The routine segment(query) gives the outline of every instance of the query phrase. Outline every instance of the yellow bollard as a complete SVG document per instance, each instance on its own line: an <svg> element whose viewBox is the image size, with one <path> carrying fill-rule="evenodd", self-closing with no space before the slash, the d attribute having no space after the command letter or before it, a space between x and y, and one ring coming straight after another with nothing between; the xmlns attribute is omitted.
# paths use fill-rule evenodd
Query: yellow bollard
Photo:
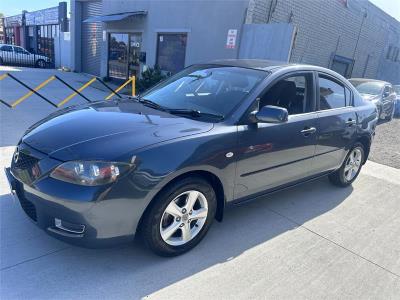
<svg viewBox="0 0 400 300"><path fill-rule="evenodd" d="M136 93L135 83L136 81L136 77L134 76L131 77L132 81L131 80L132 84L132 97L134 97Z"/></svg>
<svg viewBox="0 0 400 300"><path fill-rule="evenodd" d="M29 91L29 92L18 99L12 104L11 105L12 109L13 108L29 97L35 93L33 91ZM50 82L56 78L53 75L33 89L36 92L42 88Z"/></svg>
<svg viewBox="0 0 400 300"><path fill-rule="evenodd" d="M59 107L63 105L77 95L79 94L75 92L68 96L58 104L57 103L57 107ZM90 85L95 81L96 81L96 77L94 77L88 82L76 91L80 92L82 91Z"/></svg>

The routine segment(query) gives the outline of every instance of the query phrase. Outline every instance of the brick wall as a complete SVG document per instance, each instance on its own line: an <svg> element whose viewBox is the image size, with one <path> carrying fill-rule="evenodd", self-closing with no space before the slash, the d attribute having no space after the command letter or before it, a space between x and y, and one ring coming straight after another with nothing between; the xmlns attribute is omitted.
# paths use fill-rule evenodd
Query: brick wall
<svg viewBox="0 0 400 300"><path fill-rule="evenodd" d="M297 27L297 34L291 57L291 62L311 64L327 67L331 66L333 54L354 60L354 66L350 77L362 77L379 78L395 81L400 81L400 57L398 62L387 61L386 54L390 44L400 48L400 23L366 0L347 0L347 6L345 0L250 0L246 19L246 23L291 22ZM391 66L391 74L385 74L386 64Z"/></svg>

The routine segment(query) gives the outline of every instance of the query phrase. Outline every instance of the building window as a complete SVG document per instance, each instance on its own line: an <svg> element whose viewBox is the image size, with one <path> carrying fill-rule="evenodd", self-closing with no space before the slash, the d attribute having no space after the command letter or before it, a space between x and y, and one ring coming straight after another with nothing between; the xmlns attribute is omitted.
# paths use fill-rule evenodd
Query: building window
<svg viewBox="0 0 400 300"><path fill-rule="evenodd" d="M400 61L400 48L393 46L389 46L388 51L386 57L386 59L390 60L394 62Z"/></svg>
<svg viewBox="0 0 400 300"><path fill-rule="evenodd" d="M391 58L393 47L392 46L389 46L388 51L386 56L387 57L385 58L390 60Z"/></svg>
<svg viewBox="0 0 400 300"><path fill-rule="evenodd" d="M332 58L331 68L329 68L347 78L348 77L350 76L351 68L353 64L353 60L348 58L336 55Z"/></svg>
<svg viewBox="0 0 400 300"><path fill-rule="evenodd" d="M187 34L176 34L166 33L164 34L158 34L157 41L157 56L156 63L160 68L161 70L169 72L173 74L183 69L185 65L185 58L187 39Z"/></svg>
<svg viewBox="0 0 400 300"><path fill-rule="evenodd" d="M399 56L400 49L399 48L395 48L394 54L393 57L393 61L396 62L400 59Z"/></svg>

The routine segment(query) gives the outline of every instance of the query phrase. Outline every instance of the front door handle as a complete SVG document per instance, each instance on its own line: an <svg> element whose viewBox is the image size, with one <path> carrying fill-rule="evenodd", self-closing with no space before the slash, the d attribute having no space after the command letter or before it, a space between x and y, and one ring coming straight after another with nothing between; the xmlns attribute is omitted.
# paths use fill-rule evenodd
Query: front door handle
<svg viewBox="0 0 400 300"><path fill-rule="evenodd" d="M352 120L351 117L349 120L348 118L348 122L347 120L345 124L349 126L351 126L356 124L356 120Z"/></svg>
<svg viewBox="0 0 400 300"><path fill-rule="evenodd" d="M305 127L304 129L300 131L301 133L302 134L307 137L307 136L311 136L310 135L315 133L316 132L316 128L314 127Z"/></svg>

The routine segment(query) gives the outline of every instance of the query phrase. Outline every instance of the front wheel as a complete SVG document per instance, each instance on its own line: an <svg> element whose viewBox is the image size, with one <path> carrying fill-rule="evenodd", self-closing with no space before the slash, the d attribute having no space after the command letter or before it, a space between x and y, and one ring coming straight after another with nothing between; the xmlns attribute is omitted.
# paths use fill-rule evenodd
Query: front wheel
<svg viewBox="0 0 400 300"><path fill-rule="evenodd" d="M44 68L46 67L46 63L43 59L39 59L36 63L36 67L40 68Z"/></svg>
<svg viewBox="0 0 400 300"><path fill-rule="evenodd" d="M140 228L141 234L145 242L150 249L157 254L163 256L174 256L182 254L192 249L200 242L207 232L213 221L216 211L216 198L215 193L212 187L208 182L201 178L194 177L188 177L173 184L168 187L158 195L146 213Z"/></svg>
<svg viewBox="0 0 400 300"><path fill-rule="evenodd" d="M356 179L360 172L365 158L365 153L363 145L359 143L356 143L347 155L342 165L338 170L331 174L329 176L330 181L335 185L342 187L345 187L351 184Z"/></svg>

